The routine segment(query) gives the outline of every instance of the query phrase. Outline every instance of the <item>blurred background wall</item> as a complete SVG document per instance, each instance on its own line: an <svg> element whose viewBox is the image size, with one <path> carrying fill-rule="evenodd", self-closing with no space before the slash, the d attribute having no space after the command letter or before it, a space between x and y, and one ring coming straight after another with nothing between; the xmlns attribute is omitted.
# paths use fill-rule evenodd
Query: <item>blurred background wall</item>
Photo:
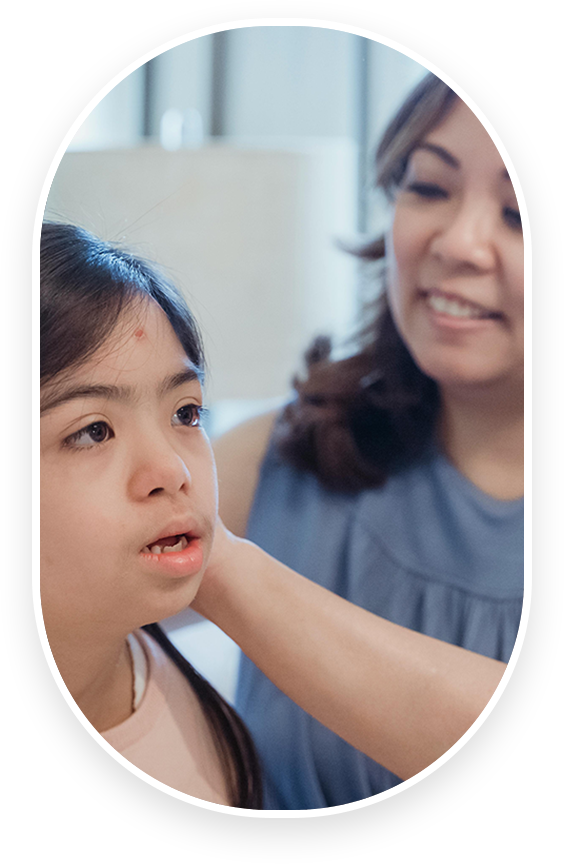
<svg viewBox="0 0 564 864"><path fill-rule="evenodd" d="M313 336L327 332L343 347L354 328L363 290L358 261L339 250L335 241L357 241L386 227L386 207L371 191L375 175L373 148L395 110L426 70L403 54L371 40L327 28L265 26L224 31L187 42L156 57L123 80L94 109L77 132L57 171L47 203L46 218L69 220L160 264L185 294L202 327L210 369L206 400L211 408L209 433L218 435L234 423L289 398L291 376L300 366L300 357ZM179 648L228 698L232 698L237 655L225 636L208 624L181 628L179 620L169 624Z"/></svg>
<svg viewBox="0 0 564 864"><path fill-rule="evenodd" d="M361 293L357 260L337 249L336 240L350 241L385 227L385 207L373 193L375 143L400 102L425 72L421 66L388 46L340 31L320 28L269 26L229 30L187 42L156 57L122 81L94 109L78 131L59 167L47 204L46 217L74 221L109 240L120 243L162 265L187 296L203 328L211 372L208 391L213 434L262 405L285 397L302 353L312 336L325 331L341 342L353 331Z"/></svg>

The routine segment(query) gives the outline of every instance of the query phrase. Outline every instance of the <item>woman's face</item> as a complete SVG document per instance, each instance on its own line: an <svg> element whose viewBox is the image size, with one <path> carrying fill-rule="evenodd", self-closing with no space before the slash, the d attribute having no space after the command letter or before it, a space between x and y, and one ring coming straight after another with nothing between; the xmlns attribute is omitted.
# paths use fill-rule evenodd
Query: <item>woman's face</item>
<svg viewBox="0 0 564 864"><path fill-rule="evenodd" d="M197 375L162 310L152 301L126 313L104 346L87 363L41 390L41 580L43 612L48 632L52 628L107 629L124 633L177 612L194 600L211 549L217 508L215 467L208 439L200 425L202 394Z"/></svg>
<svg viewBox="0 0 564 864"><path fill-rule="evenodd" d="M459 99L444 121L428 134L412 154L396 200L393 226L387 241L390 304L396 325L419 367L444 387L520 383L523 378L523 298L524 286L523 241L515 193L497 149L478 119Z"/></svg>

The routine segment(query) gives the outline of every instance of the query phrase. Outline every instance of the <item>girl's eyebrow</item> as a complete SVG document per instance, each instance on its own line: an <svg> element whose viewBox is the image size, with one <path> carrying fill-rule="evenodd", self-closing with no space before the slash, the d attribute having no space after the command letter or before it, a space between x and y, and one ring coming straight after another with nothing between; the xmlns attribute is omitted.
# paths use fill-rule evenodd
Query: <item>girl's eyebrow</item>
<svg viewBox="0 0 564 864"><path fill-rule="evenodd" d="M163 396L172 390L186 383L196 380L201 384L203 383L203 374L201 369L190 363L181 371L172 375L168 376L161 382L157 389L158 395Z"/></svg>
<svg viewBox="0 0 564 864"><path fill-rule="evenodd" d="M137 388L130 386L120 386L112 385L92 384L55 388L51 395L46 397L41 404L40 416L68 402L75 400L92 398L123 402L131 402L135 400ZM157 393L160 398L183 384L197 380L200 384L202 380L202 371L191 363L182 370L163 379L157 387Z"/></svg>

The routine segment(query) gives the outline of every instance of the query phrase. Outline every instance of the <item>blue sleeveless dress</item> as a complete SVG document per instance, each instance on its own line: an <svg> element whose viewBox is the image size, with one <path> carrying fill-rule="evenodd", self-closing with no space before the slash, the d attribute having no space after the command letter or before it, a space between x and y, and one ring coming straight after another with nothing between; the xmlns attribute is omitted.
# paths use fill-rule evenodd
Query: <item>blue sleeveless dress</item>
<svg viewBox="0 0 564 864"><path fill-rule="evenodd" d="M485 494L464 477L434 447L420 462L392 476L382 488L349 495L327 491L311 473L298 471L281 460L272 444L264 460L246 535L266 551L301 574L354 603L398 624L502 661L509 660L519 626L522 603L524 559L523 550L524 516L523 500L500 501ZM361 800L393 787L401 780L320 724L282 693L243 654L235 703L257 745L264 771L266 809L285 810L324 808Z"/></svg>

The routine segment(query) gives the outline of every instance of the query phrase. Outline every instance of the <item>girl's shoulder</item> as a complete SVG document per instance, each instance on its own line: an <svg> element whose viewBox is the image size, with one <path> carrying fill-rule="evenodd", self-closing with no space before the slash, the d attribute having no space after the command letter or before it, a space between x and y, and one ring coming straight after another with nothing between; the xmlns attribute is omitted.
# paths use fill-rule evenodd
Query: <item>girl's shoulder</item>
<svg viewBox="0 0 564 864"><path fill-rule="evenodd" d="M261 464L264 458L276 419L279 413L278 409L250 419L233 428L212 442L217 467L219 495L219 513L226 527L238 536L244 536L259 477Z"/></svg>

